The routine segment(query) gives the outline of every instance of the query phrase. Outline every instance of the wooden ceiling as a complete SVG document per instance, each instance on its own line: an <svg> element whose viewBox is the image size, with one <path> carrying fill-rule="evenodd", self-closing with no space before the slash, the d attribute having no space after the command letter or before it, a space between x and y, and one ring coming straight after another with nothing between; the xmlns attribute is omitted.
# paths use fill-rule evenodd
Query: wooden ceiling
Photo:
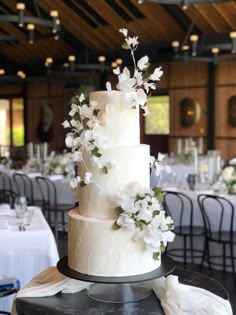
<svg viewBox="0 0 236 315"><path fill-rule="evenodd" d="M24 0L26 7L25 16L36 15L39 11L42 18L50 18L50 10L58 10L62 29L62 36L58 41L51 38L46 38L35 41L33 45L29 44L27 40L12 42L0 42L0 63L19 65L43 64L46 57L50 56L57 60L66 60L68 55L75 54L79 63L90 63L101 53L108 55L112 58L117 56L123 42L123 36L117 31L121 28L127 28L132 36L138 36L141 44L146 47L156 47L156 52L164 53L171 48L170 44L172 40L183 40L192 23L193 31L199 34L227 35L231 31L236 31L236 1L229 1L220 3L192 4L186 11L176 5L164 5L146 0L141 5L135 0L40 0L36 1ZM15 24L0 21L0 34L21 34L26 32ZM0 14L16 14L16 0L0 0ZM37 33L45 34L49 31L43 27L37 28ZM33 5L34 1L37 5Z"/></svg>

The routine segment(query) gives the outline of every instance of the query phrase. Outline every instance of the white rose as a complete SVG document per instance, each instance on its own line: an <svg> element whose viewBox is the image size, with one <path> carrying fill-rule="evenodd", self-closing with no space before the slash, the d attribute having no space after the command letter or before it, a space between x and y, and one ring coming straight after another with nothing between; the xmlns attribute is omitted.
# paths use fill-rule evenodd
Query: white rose
<svg viewBox="0 0 236 315"><path fill-rule="evenodd" d="M117 222L118 225L126 228L129 230L134 231L136 226L135 227L135 223L134 220L130 218L130 216L124 213L125 214L121 214L118 219Z"/></svg>
<svg viewBox="0 0 236 315"><path fill-rule="evenodd" d="M65 140L65 144L68 148L72 148L74 145L74 137L72 133L68 133L66 136Z"/></svg>
<svg viewBox="0 0 236 315"><path fill-rule="evenodd" d="M221 177L222 175L223 180L227 182L231 180L233 175L234 169L234 167L230 166L226 167L225 167L222 172Z"/></svg>

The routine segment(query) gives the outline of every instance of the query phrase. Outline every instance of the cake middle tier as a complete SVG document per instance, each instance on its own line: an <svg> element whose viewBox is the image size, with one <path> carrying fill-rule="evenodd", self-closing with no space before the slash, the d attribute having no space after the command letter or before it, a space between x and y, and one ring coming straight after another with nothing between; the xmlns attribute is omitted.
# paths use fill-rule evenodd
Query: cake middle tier
<svg viewBox="0 0 236 315"><path fill-rule="evenodd" d="M79 161L78 168L78 175L82 178L84 178L85 173L89 171L93 174L93 182L84 187L79 187L78 192L79 208L80 214L89 217L114 219L116 216L114 210L117 206L115 198L116 195L125 191L129 185L140 185L145 188L150 188L150 169L149 165L150 149L149 145L141 145L125 147L110 147L101 150L103 161L109 161L113 163L107 174L100 168L95 163L85 151L83 154L84 163Z"/></svg>

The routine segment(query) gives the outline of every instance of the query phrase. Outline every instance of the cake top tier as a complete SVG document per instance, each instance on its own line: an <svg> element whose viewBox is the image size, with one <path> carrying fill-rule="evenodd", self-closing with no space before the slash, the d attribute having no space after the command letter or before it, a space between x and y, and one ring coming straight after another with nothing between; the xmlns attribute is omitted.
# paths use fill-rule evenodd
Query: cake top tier
<svg viewBox="0 0 236 315"><path fill-rule="evenodd" d="M99 91L90 93L89 97L90 103L96 104L96 109L99 110L98 115L98 119L100 122L100 135L104 140L104 145L121 146L125 146L136 145L140 143L139 111L139 107L133 108L131 107L127 98L127 94L120 91Z"/></svg>

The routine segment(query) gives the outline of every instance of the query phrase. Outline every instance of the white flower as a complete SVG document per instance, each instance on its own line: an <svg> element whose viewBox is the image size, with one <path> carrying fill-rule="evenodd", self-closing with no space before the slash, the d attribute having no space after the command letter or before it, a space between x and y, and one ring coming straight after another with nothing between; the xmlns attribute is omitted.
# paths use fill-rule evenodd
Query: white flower
<svg viewBox="0 0 236 315"><path fill-rule="evenodd" d="M127 37L128 31L127 29L123 28L118 30L120 31L119 32L123 33L124 36Z"/></svg>
<svg viewBox="0 0 236 315"><path fill-rule="evenodd" d="M140 211L139 212L137 216L138 219L141 220L142 220L148 223L152 220L152 215L151 211L146 211L148 210L144 209Z"/></svg>
<svg viewBox="0 0 236 315"><path fill-rule="evenodd" d="M93 116L93 110L90 106L86 105L82 105L80 108L80 115L86 118L92 118Z"/></svg>
<svg viewBox="0 0 236 315"><path fill-rule="evenodd" d="M72 157L73 161L78 162L82 161L83 159L82 152L80 151L75 151L72 155Z"/></svg>
<svg viewBox="0 0 236 315"><path fill-rule="evenodd" d="M68 128L71 127L69 122L67 121L69 120L65 120L62 124L64 128Z"/></svg>
<svg viewBox="0 0 236 315"><path fill-rule="evenodd" d="M138 41L138 37L129 37L125 38L125 40L128 45L129 46L133 47L137 46L139 42Z"/></svg>
<svg viewBox="0 0 236 315"><path fill-rule="evenodd" d="M92 180L93 174L90 172L86 172L84 176L84 182L86 185L92 182L93 178Z"/></svg>
<svg viewBox="0 0 236 315"><path fill-rule="evenodd" d="M162 72L161 67L157 68L156 68L153 73L150 77L150 79L155 81L159 81L161 76L163 75L163 70Z"/></svg>
<svg viewBox="0 0 236 315"><path fill-rule="evenodd" d="M94 116L93 116L88 120L87 125L90 129L92 129L98 125L99 123L98 119Z"/></svg>
<svg viewBox="0 0 236 315"><path fill-rule="evenodd" d="M72 148L74 144L74 137L73 133L68 133L67 136L66 134L65 143L68 148Z"/></svg>
<svg viewBox="0 0 236 315"><path fill-rule="evenodd" d="M127 228L129 230L134 231L135 229L135 221L131 218L130 217L130 216L124 213L122 213L117 220L117 223L119 226Z"/></svg>
<svg viewBox="0 0 236 315"><path fill-rule="evenodd" d="M147 100L147 96L143 89L138 89L137 92L137 97L138 105L139 103L142 107L143 106L145 105Z"/></svg>
<svg viewBox="0 0 236 315"><path fill-rule="evenodd" d="M157 159L159 162L163 161L163 160L165 157L165 155L161 153L158 153L158 155Z"/></svg>
<svg viewBox="0 0 236 315"><path fill-rule="evenodd" d="M95 109L98 105L97 101L94 100L90 102L90 107L93 109Z"/></svg>
<svg viewBox="0 0 236 315"><path fill-rule="evenodd" d="M153 156L149 156L149 162L151 166L153 165L155 161L155 157Z"/></svg>
<svg viewBox="0 0 236 315"><path fill-rule="evenodd" d="M81 180L81 179L78 175L77 177L70 180L70 186L72 190L73 188L73 190L77 188L79 183Z"/></svg>
<svg viewBox="0 0 236 315"><path fill-rule="evenodd" d="M137 64L138 67L141 71L145 69L147 66L149 62L149 60L148 56L145 56L140 59L139 60Z"/></svg>
<svg viewBox="0 0 236 315"><path fill-rule="evenodd" d="M224 181L228 182L232 180L233 175L234 171L234 167L232 166L227 166L229 167L225 167L223 170L221 175Z"/></svg>
<svg viewBox="0 0 236 315"><path fill-rule="evenodd" d="M78 113L78 106L77 105L72 103L70 112L69 113L70 116L74 116L77 111Z"/></svg>
<svg viewBox="0 0 236 315"><path fill-rule="evenodd" d="M106 88L109 94L110 93L111 93L112 88L111 87L111 83L109 82L106 83ZM113 71L114 71L114 70L113 69Z"/></svg>
<svg viewBox="0 0 236 315"><path fill-rule="evenodd" d="M229 162L229 165L236 165L236 158L232 158Z"/></svg>
<svg viewBox="0 0 236 315"><path fill-rule="evenodd" d="M82 103L85 99L85 97L83 93L81 93L81 95L79 97L79 102Z"/></svg>
<svg viewBox="0 0 236 315"><path fill-rule="evenodd" d="M117 68L113 69L113 73L117 75L121 74L120 73L120 67L118 66Z"/></svg>

